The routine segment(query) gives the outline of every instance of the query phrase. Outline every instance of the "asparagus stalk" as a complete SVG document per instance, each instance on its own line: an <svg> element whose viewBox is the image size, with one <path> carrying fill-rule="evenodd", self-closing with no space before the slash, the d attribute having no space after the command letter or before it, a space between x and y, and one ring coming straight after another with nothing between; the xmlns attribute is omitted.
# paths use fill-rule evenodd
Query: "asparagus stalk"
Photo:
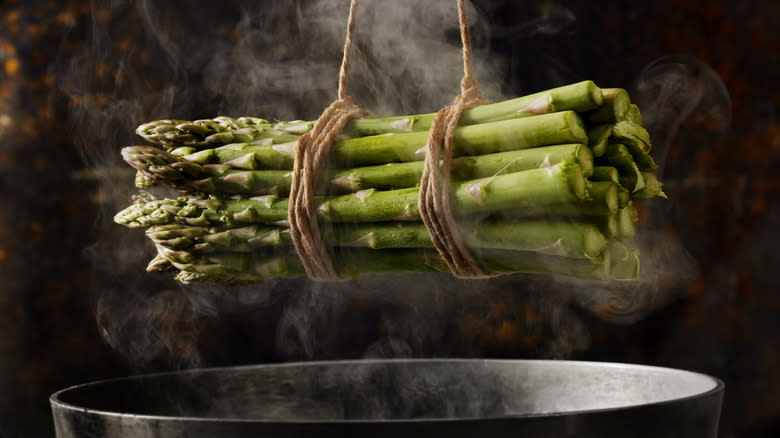
<svg viewBox="0 0 780 438"><path fill-rule="evenodd" d="M252 253L217 253L200 255L158 247L158 259L152 269L176 269L181 271L175 278L183 283L214 282L225 284L244 284L257 282L272 278L292 278L306 275L298 256L293 254L270 256ZM594 263L585 258L575 258L529 252L498 250L483 250L475 254L476 261L486 270L498 273L540 273L598 280L609 279L612 264L610 259L611 255L605 252L603 263ZM342 275L349 278L357 278L367 275L381 273L404 273L449 272L448 267L434 249L396 249L392 250L341 250L332 255L334 264Z"/></svg>
<svg viewBox="0 0 780 438"><path fill-rule="evenodd" d="M470 248L484 248L534 252L571 257L583 257L593 260L598 260L607 244L607 239L593 224L566 222L528 221L509 223L482 223L462 230L464 241ZM146 235L157 245L172 250L203 254L217 251L250 252L260 248L293 245L288 228L255 225L237 228L221 227L201 227L176 224L148 228ZM422 248L433 248L428 232L423 224L395 224L380 223L326 227L323 233L323 240L328 246L379 249Z"/></svg>
<svg viewBox="0 0 780 438"><path fill-rule="evenodd" d="M198 149L239 142L264 142L268 140L273 143L280 143L294 141L300 135L308 131L313 126L312 122L298 121L272 123L263 119L251 117L234 118L221 116L213 119L207 119L191 121L177 120L159 120L143 124L136 129L136 133L148 141L171 149L184 146Z"/></svg>
<svg viewBox="0 0 780 438"><path fill-rule="evenodd" d="M597 108L604 103L601 90L591 81L583 81L578 83L568 85L493 104L483 105L463 112L459 121L459 126L473 125L490 122L570 110L580 112L588 111ZM421 115L392 117L380 119L359 119L351 121L347 128L356 136L366 136L387 133L398 133L414 131L428 131L431 126L435 113Z"/></svg>
<svg viewBox="0 0 780 438"><path fill-rule="evenodd" d="M183 146L199 149L216 147L233 143L248 143L267 140L276 143L295 141L295 136L305 133L313 126L313 122L299 121L271 123L264 119L249 117L234 118L224 117L192 121L172 120L160 120L142 124L135 132L149 142L171 149ZM505 101L481 106L465 111L458 122L463 126L570 110L582 112L598 108L603 102L602 91L591 81L584 81ZM368 118L352 120L345 128L345 132L352 136L369 136L387 133L401 133L429 130L435 113L418 115L381 118Z"/></svg>
<svg viewBox="0 0 780 438"><path fill-rule="evenodd" d="M532 117L493 122L456 128L452 155L476 155L548 145L587 142L587 137L583 122L573 110ZM341 168L423 160L428 133L424 131L404 134L388 134L340 140L335 141L328 155L333 167ZM225 164L236 168L248 170L264 169L291 169L295 153L295 142L272 145L254 145L247 143L232 144L213 149L205 149L183 157L201 164Z"/></svg>
<svg viewBox="0 0 780 438"><path fill-rule="evenodd" d="M606 88L602 90L604 100L602 105L597 109L589 113L587 117L590 122L597 123L612 123L624 120L631 104L630 98L628 94L624 89L618 88Z"/></svg>
<svg viewBox="0 0 780 438"><path fill-rule="evenodd" d="M587 184L580 167L574 163L563 162L552 166L463 182L454 185L452 194L453 214L462 215L494 211L526 205L541 208L547 205L564 205L587 198ZM157 200L146 196L138 197L134 204L119 212L114 218L117 223L133 228L142 228L174 222L202 225L224 223L268 223L287 220L288 201L272 195L242 199L196 199L186 198ZM330 222L357 222L412 221L419 219L417 207L418 187L387 191L366 190L351 194L318 200L318 214L321 219Z"/></svg>
<svg viewBox="0 0 780 438"><path fill-rule="evenodd" d="M121 149L125 161L139 171L144 181L142 188L148 186L147 180L161 182L184 192L194 191L213 194L244 195L273 194L283 196L288 194L291 182L291 172L284 170L269 170L249 171L232 169L228 166L216 164L200 165L151 146L132 146ZM453 161L453 179L465 180L550 166L565 161L575 162L581 166L586 177L592 173L593 158L587 145L569 144L458 158ZM421 177L423 168L423 162L403 163L391 163L339 171L333 170L326 172L322 179L330 184L317 186L320 193L325 193L329 187L351 192L374 188L384 190L417 186Z"/></svg>
<svg viewBox="0 0 780 438"><path fill-rule="evenodd" d="M583 257L598 261L608 242L598 228L592 224L557 221L526 221L510 223L497 222L481 223L461 230L465 244L472 248L502 249L534 252L571 257ZM145 233L156 245L173 250L204 254L218 251L249 252L260 248L293 245L288 228L252 225L238 228L223 227L201 227L178 224L150 227ZM376 223L378 224L338 225L323 228L323 241L330 247L354 247L374 249L433 248L427 229L420 223L402 224Z"/></svg>

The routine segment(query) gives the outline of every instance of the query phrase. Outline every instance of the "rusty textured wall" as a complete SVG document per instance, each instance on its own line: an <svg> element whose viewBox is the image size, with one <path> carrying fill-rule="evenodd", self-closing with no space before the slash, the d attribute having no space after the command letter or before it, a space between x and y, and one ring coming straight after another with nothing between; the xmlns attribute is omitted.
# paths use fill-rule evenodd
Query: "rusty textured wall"
<svg viewBox="0 0 780 438"><path fill-rule="evenodd" d="M413 309L375 297L345 298L330 322L340 329L314 344L280 349L277 344L295 327L280 328L280 309L313 304L281 290L306 287L301 281L279 285L279 294L257 302L242 290L199 296L197 290L182 301L180 290L160 278L132 277L127 272L143 273L143 265L123 267L121 275L93 258L106 244L143 252L136 234L118 232L116 240L96 244L112 202L129 194L103 182L133 180L120 164L117 149L131 138L132 128L109 116L93 118L107 134L105 144L86 144L73 127L73 117L83 113L101 114L120 93L139 92L138 107L125 110L154 115L163 86L155 81L168 67L153 62L160 51L133 14L141 14L130 2L44 1L7 0L0 5L0 392L0 437L51 436L47 396L64 386L109 376L194 365L220 365L314 358L381 356L565 357L670 366L705 372L725 379L727 390L721 429L723 437L775 436L780 430L780 343L778 258L780 133L777 110L780 103L780 7L774 2L745 1L565 2L476 1L493 31L474 30L502 60L503 93L510 95L586 78L635 91L653 59L684 59L724 84L730 101L706 97L678 124L656 118L658 128L676 127L673 139L667 131L653 132L656 142L670 141L664 171L670 202L645 211L645 220L664 224L658 235L683 243L697 263L697 273L682 285L669 279L675 290L653 305L659 308L638 321L620 323L604 303L573 309L544 294L544 281L528 278L536 291L520 295L508 294L498 286L482 289L452 281L452 287L464 290L457 297L432 295ZM121 65L105 62L91 48L101 36L88 32L95 22L110 30L111 47L142 76L123 78ZM168 343L141 338L120 353L111 345L118 333L146 323L157 332L173 333ZM558 31L537 30L532 39L523 25L551 9L572 12L577 19L568 25L566 14L551 19ZM136 316L119 322L97 320L98 304L118 303ZM213 115L207 94L176 104L198 116ZM225 12L211 3L199 2L203 21L188 25L208 27ZM427 321L422 339L392 323L408 316ZM80 92L79 78L63 78L63 67L75 63L84 69L91 93ZM193 87L199 86L200 72L186 71ZM116 166L96 167L96 162L114 162ZM683 112L678 103L667 111ZM308 117L317 111L301 107ZM193 307L193 299L209 303ZM133 294L122 288L133 283Z"/></svg>

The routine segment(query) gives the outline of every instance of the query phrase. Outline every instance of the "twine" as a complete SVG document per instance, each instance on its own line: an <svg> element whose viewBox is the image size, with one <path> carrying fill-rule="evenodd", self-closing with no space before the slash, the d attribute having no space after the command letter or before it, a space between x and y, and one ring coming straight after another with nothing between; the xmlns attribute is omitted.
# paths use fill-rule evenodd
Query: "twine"
<svg viewBox="0 0 780 438"><path fill-rule="evenodd" d="M461 39L464 75L461 81L461 92L455 99L454 103L438 111L430 127L418 201L420 215L439 254L449 267L454 276L461 278L482 278L494 275L479 266L470 254L457 231L450 207L450 175L454 132L463 111L485 103L478 81L474 77L471 62L471 43L465 8L465 0L457 0ZM349 120L370 115L370 113L353 104L351 98L346 95L347 77L354 34L357 0L351 0L344 50L339 76L338 99L325 109L311 130L299 138L296 145L288 209L291 236L296 250L309 277L316 280L339 280L343 279L334 266L321 237L314 200L314 186L324 166L327 154L337 136Z"/></svg>
<svg viewBox="0 0 780 438"><path fill-rule="evenodd" d="M464 75L461 81L461 93L455 99L454 104L443 108L435 115L429 133L418 201L420 216L428 231L436 249L451 271L457 278L486 278L494 275L479 266L469 252L459 234L451 211L450 194L450 176L454 135L459 119L463 111L485 103L479 84L474 76L471 64L471 47L470 34L465 9L465 0L458 0L458 14L461 38Z"/></svg>
<svg viewBox="0 0 780 438"><path fill-rule="evenodd" d="M290 232L295 248L309 277L316 280L339 280L343 279L334 266L321 237L314 200L314 186L324 166L327 154L337 136L349 120L370 115L370 113L353 104L351 99L346 94L347 76L354 33L357 0L351 0L345 43L339 77L338 99L325 109L311 130L297 139L288 208Z"/></svg>

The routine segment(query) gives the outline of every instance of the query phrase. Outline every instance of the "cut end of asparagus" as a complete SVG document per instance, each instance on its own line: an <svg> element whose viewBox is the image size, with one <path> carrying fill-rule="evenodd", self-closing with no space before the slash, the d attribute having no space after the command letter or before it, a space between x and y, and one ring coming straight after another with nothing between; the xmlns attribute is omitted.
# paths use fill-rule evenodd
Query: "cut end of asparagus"
<svg viewBox="0 0 780 438"><path fill-rule="evenodd" d="M594 159L593 154L591 150L588 146L584 145L580 145L577 149L576 156L577 154L577 161L581 168L583 176L587 179L593 175L594 167Z"/></svg>
<svg viewBox="0 0 780 438"><path fill-rule="evenodd" d="M586 127L583 121L576 112L572 111L566 111L566 121L570 131L574 139L582 143L587 143L588 137Z"/></svg>
<svg viewBox="0 0 780 438"><path fill-rule="evenodd" d="M592 225L587 225L584 229L583 238L585 251L584 256L594 262L603 262L603 253L607 246L609 241L597 227Z"/></svg>
<svg viewBox="0 0 780 438"><path fill-rule="evenodd" d="M588 199L588 182L584 175L583 169L580 165L573 163L569 163L564 161L556 166L564 166L564 172L566 172L569 177L570 184L576 196L581 199Z"/></svg>

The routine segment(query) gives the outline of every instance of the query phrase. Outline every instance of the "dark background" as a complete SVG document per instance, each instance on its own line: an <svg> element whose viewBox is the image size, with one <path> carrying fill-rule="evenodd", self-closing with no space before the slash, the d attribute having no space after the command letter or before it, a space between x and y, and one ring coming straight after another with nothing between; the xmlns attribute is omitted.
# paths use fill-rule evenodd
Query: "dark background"
<svg viewBox="0 0 780 438"><path fill-rule="evenodd" d="M179 118L246 114L247 106L230 107L240 88L216 94L204 60L224 53L181 43L172 44L186 62L176 66L156 62L178 36L173 30L210 35L217 41L238 42L243 28L273 39L297 15L294 7L243 27L233 27L243 13L239 2L171 2L154 21L161 35L150 36L147 2L5 1L0 5L0 349L0 438L53 436L47 395L71 384L133 373L186 367L353 357L443 356L524 358L547 357L638 363L688 369L717 376L726 382L721 437L777 436L780 432L780 341L778 315L780 216L777 167L780 162L779 88L780 4L760 1L550 2L475 1L483 19L474 22L475 49L489 59L502 95L512 96L584 79L626 88L640 105L662 158L668 201L644 208L643 224L652 225L656 253L684 252L681 271L667 266L634 308L596 297L592 301L571 298L553 281L523 276L484 285L435 278L440 287L427 296L423 282L412 306L401 298L368 293L324 299L305 281L282 282L257 289L182 289L166 278L144 275L145 251L140 235L113 227L109 214L130 200L132 174L121 165L118 148L133 141L135 123L176 113ZM315 97L285 90L264 95L267 100L290 98L278 116L314 117L334 94L335 90L314 89ZM280 51L251 54L280 63L312 54ZM408 113L436 109L412 98L395 107ZM171 95L165 103L168 81L194 92ZM289 315L320 309L302 326ZM455 26L442 25L441 32L457 47ZM325 74L335 72L338 51L319 55L334 62ZM332 330L315 336L305 330L325 325ZM380 98L358 102L371 110ZM275 102L263 101L258 107L268 112ZM525 284L522 294L510 289ZM414 327L399 321L416 319Z"/></svg>

